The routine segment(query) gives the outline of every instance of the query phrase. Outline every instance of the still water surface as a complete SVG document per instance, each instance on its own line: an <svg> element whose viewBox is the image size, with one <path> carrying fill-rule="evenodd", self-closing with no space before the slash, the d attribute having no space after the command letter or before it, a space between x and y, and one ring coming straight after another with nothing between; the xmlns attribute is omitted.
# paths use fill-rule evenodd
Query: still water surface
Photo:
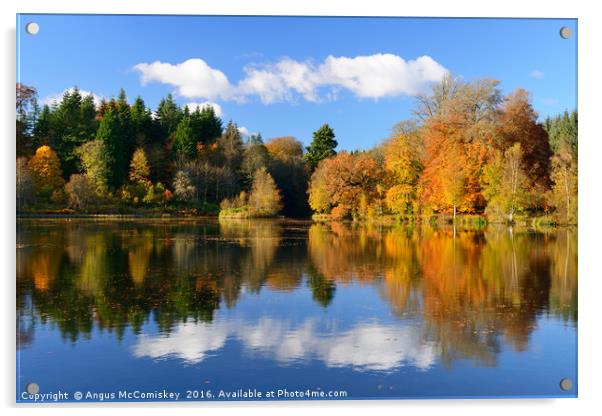
<svg viewBox="0 0 602 416"><path fill-rule="evenodd" d="M576 396L577 350L577 230L569 228L540 232L492 227L480 231L422 228L353 227L341 224L322 225L300 222L248 221L221 223L211 220L160 221L20 220L17 225L17 401L30 381L39 384L41 392L74 391L106 393L122 390L149 392L167 390L184 394L188 390L219 392L242 389L304 391L344 391L350 399L370 398L528 396ZM565 393L558 386L564 376L573 379L573 388Z"/></svg>

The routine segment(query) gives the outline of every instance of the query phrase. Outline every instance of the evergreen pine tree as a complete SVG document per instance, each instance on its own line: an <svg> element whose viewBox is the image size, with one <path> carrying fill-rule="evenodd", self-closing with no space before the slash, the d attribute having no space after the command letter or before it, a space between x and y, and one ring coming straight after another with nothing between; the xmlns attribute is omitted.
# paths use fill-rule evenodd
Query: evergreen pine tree
<svg viewBox="0 0 602 416"><path fill-rule="evenodd" d="M193 132L190 126L190 117L184 116L178 125L175 133L173 145L173 150L176 156L191 159L196 155L196 142L193 136Z"/></svg>
<svg viewBox="0 0 602 416"><path fill-rule="evenodd" d="M321 160L325 159L336 154L335 148L339 144L335 139L335 134L328 124L325 124L313 133L313 139L309 147L307 147L307 154L304 156L309 163L312 170L315 170Z"/></svg>
<svg viewBox="0 0 602 416"><path fill-rule="evenodd" d="M174 134L183 115L182 111L175 102L172 95L170 93L166 98L161 100L156 112L157 120L159 126L164 140L166 141Z"/></svg>
<svg viewBox="0 0 602 416"><path fill-rule="evenodd" d="M109 107L104 116L97 131L97 140L103 140L105 147L105 155L108 174L108 185L114 189L118 188L125 180L127 174L128 160L127 155L126 140L119 115L116 109Z"/></svg>
<svg viewBox="0 0 602 416"><path fill-rule="evenodd" d="M216 139L220 137L223 128L221 119L216 116L214 109L211 105L206 105L202 107L198 106L190 115L191 121L191 126L195 139L197 143L208 144L215 142Z"/></svg>

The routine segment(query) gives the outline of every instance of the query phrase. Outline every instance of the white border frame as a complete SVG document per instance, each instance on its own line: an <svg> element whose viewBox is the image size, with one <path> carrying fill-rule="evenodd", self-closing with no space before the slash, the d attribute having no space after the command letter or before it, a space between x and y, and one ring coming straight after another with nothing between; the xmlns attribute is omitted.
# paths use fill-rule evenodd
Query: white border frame
<svg viewBox="0 0 602 416"><path fill-rule="evenodd" d="M95 0L75 2L68 0L45 1L41 0L1 1L2 47L1 117L4 149L1 166L3 201L1 205L4 235L0 264L4 264L3 283L3 325L1 393L0 406L7 408L6 415L18 412L65 415L101 415L124 407L132 415L162 415L173 412L185 414L242 414L247 415L329 413L341 411L353 415L363 415L372 408L382 414L412 413L447 415L507 415L514 412L544 412L548 415L589 414L602 407L599 377L600 320L599 297L601 289L597 260L602 232L598 212L602 207L602 196L598 185L602 174L602 134L594 128L601 115L599 101L602 96L601 84L600 45L602 38L602 15L596 10L594 1L557 1L530 2L523 0L505 0L501 2L479 2L467 0L425 0L408 2L379 0L362 1L350 0L207 0L193 4L193 0ZM14 197L15 159L14 89L15 81L15 24L17 12L26 13L181 14L384 16L477 17L549 17L578 18L579 84L578 102L580 127L579 193L579 274L581 278L579 289L579 399L514 399L391 401L315 402L202 403L63 405L32 406L15 404L15 219Z"/></svg>

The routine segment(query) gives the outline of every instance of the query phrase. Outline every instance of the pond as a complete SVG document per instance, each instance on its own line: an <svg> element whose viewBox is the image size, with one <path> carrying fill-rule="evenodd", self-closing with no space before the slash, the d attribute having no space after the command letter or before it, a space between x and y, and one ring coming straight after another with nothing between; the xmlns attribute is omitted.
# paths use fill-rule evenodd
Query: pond
<svg viewBox="0 0 602 416"><path fill-rule="evenodd" d="M290 221L150 220L22 219L17 222L17 401L31 401L22 394L28 383L38 383L41 392L83 393L82 400L138 400L173 400L169 393L179 393L179 400L234 399L477 397L505 396L520 397L577 396L577 229L561 228L539 232L491 226L481 230L454 230L450 228L357 226ZM571 388L564 392L558 383L565 377L574 380Z"/></svg>

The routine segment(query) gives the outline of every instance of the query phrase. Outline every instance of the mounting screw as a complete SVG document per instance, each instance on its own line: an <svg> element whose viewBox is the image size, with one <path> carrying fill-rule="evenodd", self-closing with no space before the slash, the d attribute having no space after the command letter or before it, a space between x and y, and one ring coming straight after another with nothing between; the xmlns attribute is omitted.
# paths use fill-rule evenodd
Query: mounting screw
<svg viewBox="0 0 602 416"><path fill-rule="evenodd" d="M27 393L32 394L37 394L39 391L39 385L36 383L29 383L28 385L27 383L26 389Z"/></svg>
<svg viewBox="0 0 602 416"><path fill-rule="evenodd" d="M560 36L564 39L568 39L571 37L572 33L572 32L571 28L565 26L561 28L559 32Z"/></svg>
<svg viewBox="0 0 602 416"><path fill-rule="evenodd" d="M567 391L572 389L572 380L569 378L562 378L560 382L560 387L563 391Z"/></svg>

